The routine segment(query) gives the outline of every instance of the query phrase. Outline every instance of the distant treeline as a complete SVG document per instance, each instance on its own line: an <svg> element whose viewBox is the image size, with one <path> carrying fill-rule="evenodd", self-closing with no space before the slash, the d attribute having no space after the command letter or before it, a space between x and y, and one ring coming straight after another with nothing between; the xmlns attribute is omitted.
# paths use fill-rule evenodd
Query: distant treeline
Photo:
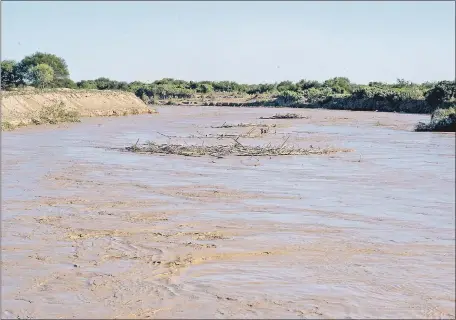
<svg viewBox="0 0 456 320"><path fill-rule="evenodd" d="M362 85L353 83L345 77L337 77L321 82L309 80L301 80L297 82L288 81L266 84L242 84L231 81L186 81L167 78L148 83L136 81L131 83L112 80L105 78L75 82L70 79L68 67L64 59L51 54L38 52L32 55L27 56L19 62L7 60L1 62L1 86L3 90L32 86L39 88L59 88L82 89L115 90L130 91L148 103L155 103L165 100L171 104L176 99L191 99L202 95L209 98L217 93L223 93L259 97L263 98L243 105L257 105L303 107L316 107L352 110L371 110L416 113L431 113L438 108L448 108L455 105L456 93L456 85L455 81L430 82L418 84L399 79L393 84L374 82Z"/></svg>

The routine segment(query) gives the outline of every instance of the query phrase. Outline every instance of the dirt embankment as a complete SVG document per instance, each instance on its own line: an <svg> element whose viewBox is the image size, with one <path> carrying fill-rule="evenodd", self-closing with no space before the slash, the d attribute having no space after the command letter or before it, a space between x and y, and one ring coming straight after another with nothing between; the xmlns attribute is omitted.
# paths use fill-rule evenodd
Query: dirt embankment
<svg viewBox="0 0 456 320"><path fill-rule="evenodd" d="M140 99L132 93L115 91L82 90L60 89L56 89L51 91L40 91L36 90L28 91L20 91L2 92L1 99L2 127L5 124L14 127L38 122L34 120L43 115L43 110L53 106L60 106L64 107L65 111L74 113L81 117L106 116L117 116L133 114L153 113L157 112L148 106Z"/></svg>

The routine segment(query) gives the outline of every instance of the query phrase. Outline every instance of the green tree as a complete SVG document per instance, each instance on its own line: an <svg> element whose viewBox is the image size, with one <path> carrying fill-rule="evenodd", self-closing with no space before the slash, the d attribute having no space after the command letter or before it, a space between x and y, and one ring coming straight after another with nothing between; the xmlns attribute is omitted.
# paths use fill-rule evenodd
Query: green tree
<svg viewBox="0 0 456 320"><path fill-rule="evenodd" d="M77 84L72 80L68 78L64 79L54 79L54 81L52 83L52 87L57 88L65 88L74 89L78 88Z"/></svg>
<svg viewBox="0 0 456 320"><path fill-rule="evenodd" d="M116 89L118 90L127 91L129 87L127 82L123 81L117 83L117 87Z"/></svg>
<svg viewBox="0 0 456 320"><path fill-rule="evenodd" d="M96 85L97 89L102 90L106 90L110 89L110 83L112 82L109 78L101 77L94 80L94 81Z"/></svg>
<svg viewBox="0 0 456 320"><path fill-rule="evenodd" d="M3 89L7 89L15 87L22 83L22 82L18 74L17 66L17 62L13 60L5 60L1 62L1 88Z"/></svg>
<svg viewBox="0 0 456 320"><path fill-rule="evenodd" d="M291 104L296 103L302 100L302 96L300 93L293 91L291 91L287 90L289 91L284 91L279 94L276 98L276 103L278 103L280 105L287 104Z"/></svg>
<svg viewBox="0 0 456 320"><path fill-rule="evenodd" d="M349 93L352 91L351 84L349 79L345 77L335 77L324 82L324 86L328 87L332 89L334 93L341 93L341 94L345 93Z"/></svg>
<svg viewBox="0 0 456 320"><path fill-rule="evenodd" d="M97 89L97 87L96 83L92 80L83 80L76 83L77 87L81 89Z"/></svg>
<svg viewBox="0 0 456 320"><path fill-rule="evenodd" d="M397 83L393 85L393 87L398 88L403 88L412 87L414 84L411 82L407 81L404 79L400 79L398 78L396 82Z"/></svg>
<svg viewBox="0 0 456 320"><path fill-rule="evenodd" d="M20 76L29 81L33 81L33 75L31 71L33 67L35 67L41 64L45 64L49 66L53 69L54 79L62 79L69 78L69 74L68 67L64 59L53 54L38 52L33 54L25 57L18 65L18 71L20 74Z"/></svg>
<svg viewBox="0 0 456 320"><path fill-rule="evenodd" d="M334 93L333 90L329 87L322 87L320 88L312 87L303 91L303 96L307 102L312 103L320 103L326 101L332 97Z"/></svg>
<svg viewBox="0 0 456 320"><path fill-rule="evenodd" d="M213 92L214 90L213 86L211 84L203 83L201 84L200 84L196 91L201 93L206 94Z"/></svg>
<svg viewBox="0 0 456 320"><path fill-rule="evenodd" d="M236 91L236 90L239 86L236 82L224 81L221 81L217 82L213 82L212 85L214 89L214 91L219 92L229 92Z"/></svg>
<svg viewBox="0 0 456 320"><path fill-rule="evenodd" d="M427 81L423 83L420 86L421 88L425 90L429 90L433 88L438 83L436 82L431 82Z"/></svg>
<svg viewBox="0 0 456 320"><path fill-rule="evenodd" d="M277 85L277 89L279 92L290 91L296 91L296 85L292 83L294 82L288 81L282 81Z"/></svg>
<svg viewBox="0 0 456 320"><path fill-rule="evenodd" d="M440 106L445 102L449 101L456 98L456 81L442 81L434 85L436 86L427 92L426 99L427 102L431 107L436 108Z"/></svg>
<svg viewBox="0 0 456 320"><path fill-rule="evenodd" d="M381 82L371 81L373 82L369 82L368 85L369 87L386 88L388 87L388 84Z"/></svg>
<svg viewBox="0 0 456 320"><path fill-rule="evenodd" d="M36 66L35 66L30 69L31 79L32 83L37 87L43 88L49 85L54 79L54 72L53 68L46 64L40 64Z"/></svg>
<svg viewBox="0 0 456 320"><path fill-rule="evenodd" d="M302 90L306 90L312 88L317 88L321 87L321 84L317 81L307 80L303 79L296 83L296 87Z"/></svg>

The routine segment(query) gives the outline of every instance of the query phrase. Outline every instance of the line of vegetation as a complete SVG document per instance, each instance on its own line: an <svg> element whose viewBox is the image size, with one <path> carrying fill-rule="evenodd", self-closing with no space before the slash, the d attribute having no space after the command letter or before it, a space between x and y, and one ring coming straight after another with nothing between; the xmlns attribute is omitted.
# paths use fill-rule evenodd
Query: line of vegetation
<svg viewBox="0 0 456 320"><path fill-rule="evenodd" d="M447 132L456 132L456 108L452 107L446 109L438 109L433 112L431 116L431 121L428 123L419 122L414 131L424 131Z"/></svg>
<svg viewBox="0 0 456 320"><path fill-rule="evenodd" d="M153 104L191 104L237 106L259 106L336 109L362 111L376 111L430 114L437 109L446 109L456 106L456 81L429 82L418 84L399 79L394 84L371 82L365 85L353 83L345 77L337 77L321 82L302 79L297 82L288 81L266 84L241 84L231 81L189 81L167 78L148 83L136 81L132 82L115 81L104 77L93 80L84 80L77 82L71 81L68 67L64 59L52 54L37 52L26 57L19 62L7 60L1 62L1 90L13 90L27 86L44 89L49 88L89 89L106 90L119 90L132 92L146 103Z"/></svg>

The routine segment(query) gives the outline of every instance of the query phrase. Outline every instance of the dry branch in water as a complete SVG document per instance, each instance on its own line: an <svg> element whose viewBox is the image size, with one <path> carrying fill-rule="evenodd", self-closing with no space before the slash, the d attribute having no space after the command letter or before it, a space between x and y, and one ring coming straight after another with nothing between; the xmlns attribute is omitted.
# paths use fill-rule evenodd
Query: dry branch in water
<svg viewBox="0 0 456 320"><path fill-rule="evenodd" d="M275 156L298 155L318 155L329 154L339 152L351 152L351 149L323 148L298 148L285 145L286 141L279 146L272 146L269 144L266 146L243 146L237 139L233 139L234 143L230 145L223 145L209 146L166 144L157 144L153 142L149 142L140 147L136 145L125 148L126 151L141 153L162 154L166 154L188 156L198 157L207 155L220 158L231 155L236 156Z"/></svg>
<svg viewBox="0 0 456 320"><path fill-rule="evenodd" d="M258 124L248 123L230 124L226 124L226 121L223 125L219 126L213 126L210 128L224 128L243 127L276 127L276 124L269 125L267 124Z"/></svg>
<svg viewBox="0 0 456 320"><path fill-rule="evenodd" d="M260 128L259 134L255 134L256 127L252 127L251 129L244 133L239 134L225 133L211 133L205 134L201 132L197 131L197 135L193 134L185 136L167 135L157 131L160 135L168 138L193 139L215 139L219 140L224 139L228 139L240 137L241 138L258 138L263 134L269 132L269 128Z"/></svg>
<svg viewBox="0 0 456 320"><path fill-rule="evenodd" d="M294 113L287 113L285 114L276 114L270 117L260 117L260 119L309 119L309 117L302 116Z"/></svg>

